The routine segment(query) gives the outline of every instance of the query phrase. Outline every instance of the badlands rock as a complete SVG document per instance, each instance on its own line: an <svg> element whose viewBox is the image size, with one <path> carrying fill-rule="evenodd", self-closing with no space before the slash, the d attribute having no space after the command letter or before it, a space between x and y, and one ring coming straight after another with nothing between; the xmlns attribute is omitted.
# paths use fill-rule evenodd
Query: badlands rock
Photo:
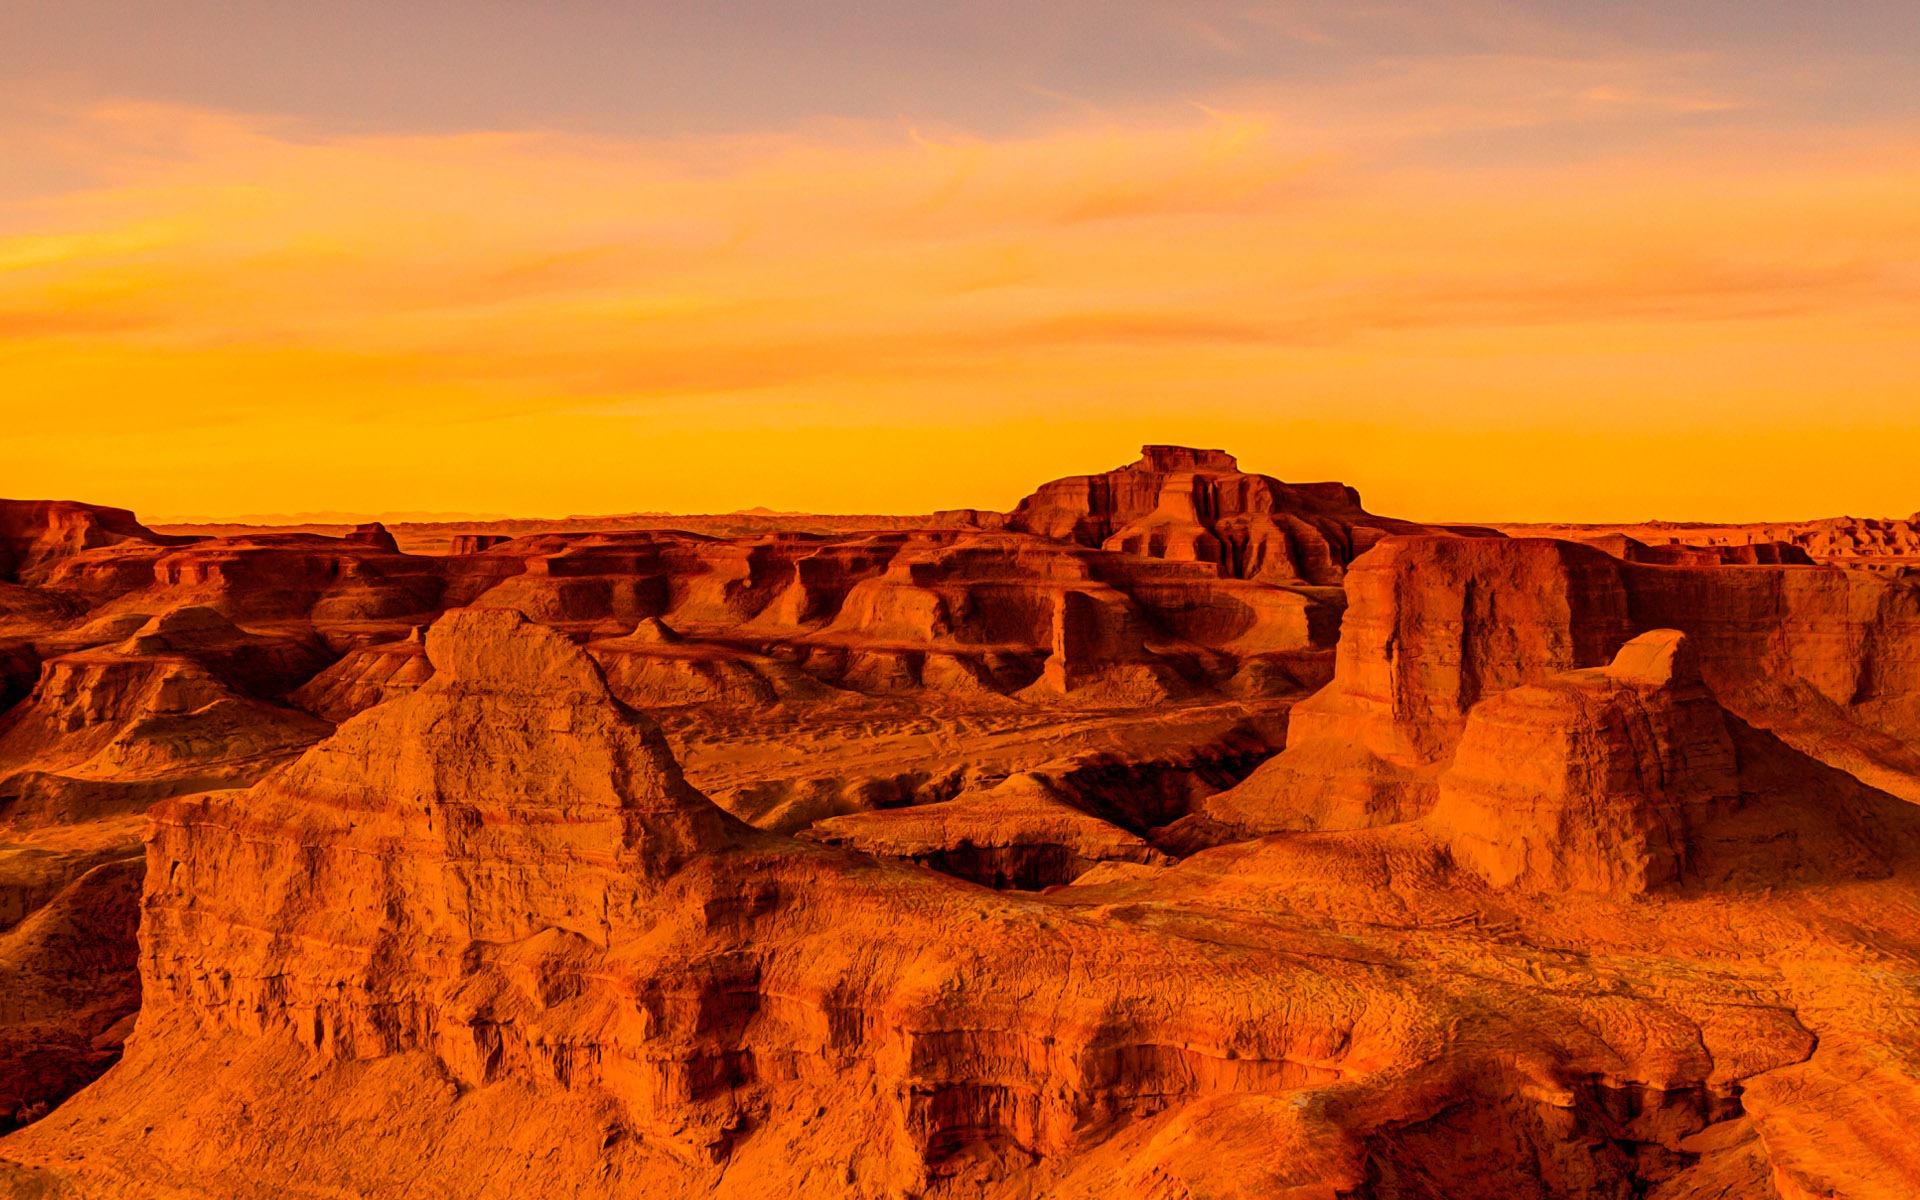
<svg viewBox="0 0 1920 1200"><path fill-rule="evenodd" d="M1893 1132L1920 1120L1913 914L1920 899L1920 758L1920 589L1889 574L1743 561L1743 551L1657 560L1532 539L1393 536L1356 558L1381 521L1269 492L1217 455L1167 450L1119 526L1067 540L975 518L741 535L522 529L511 543L431 559L335 538L256 533L177 546L131 536L42 556L31 581L0 588L0 644L31 692L0 719L39 790L0 824L0 1048L41 1048L14 1112L38 1119L0 1143L0 1195L253 1197L261 1194L962 1197L1444 1197L1461 1200L1910 1195L1920 1172ZM1201 556L1210 536L1234 559L1236 489L1282 498L1350 570L1344 589L1244 578ZM133 891L121 862L148 833L144 807L163 794L147 850L140 1019L119 1065L49 1113L42 1109L113 1062L126 1030ZM305 730L240 771L243 746L291 721Z"/></svg>
<svg viewBox="0 0 1920 1200"><path fill-rule="evenodd" d="M141 1002L134 938L144 862L136 856L102 864L81 875L31 916L0 935L0 1073L0 1130L29 1122L97 1076L117 1058Z"/></svg>
<svg viewBox="0 0 1920 1200"><path fill-rule="evenodd" d="M344 536L344 540L397 554L400 550L397 541L384 524L377 522L358 524L354 529Z"/></svg>
<svg viewBox="0 0 1920 1200"><path fill-rule="evenodd" d="M954 693L941 693L933 704L922 691L881 698L859 696L826 704L780 705L737 722L715 720L710 710L690 708L656 710L691 779L726 810L762 829L791 834L832 816L948 800L991 788L1024 771L1042 774L1083 810L1141 836L1189 811L1195 802L1237 782L1275 751L1283 737L1285 701L1219 700L1154 709L1108 710L1009 703L1002 696L990 707Z"/></svg>
<svg viewBox="0 0 1920 1200"><path fill-rule="evenodd" d="M1390 539L1354 566L1333 683L1293 709L1286 750L1239 788L1208 803L1206 816L1228 832L1356 828L1410 819L1430 809L1476 702L1566 671L1603 666L1633 634L1662 627L1686 632L1707 684L1731 712L1821 761L1849 770L1873 786L1920 801L1911 779L1920 771L1920 587L1869 573L1800 566L1661 566L1623 562L1590 547L1544 539Z"/></svg>
<svg viewBox="0 0 1920 1200"><path fill-rule="evenodd" d="M171 546L189 543L195 539L164 537L144 527L126 510L72 502L0 500L0 580L22 583L43 583L57 563L87 550L127 543L149 546Z"/></svg>
<svg viewBox="0 0 1920 1200"><path fill-rule="evenodd" d="M439 609L443 585L434 560L399 554L360 542L303 534L254 534L249 536L196 540L190 545L171 548L128 543L105 546L61 560L47 576L47 587L82 598L96 615L124 612L162 612L190 606L207 607L244 626L280 625L300 628L326 639L337 648L398 637Z"/></svg>
<svg viewBox="0 0 1920 1200"><path fill-rule="evenodd" d="M707 708L757 710L785 700L815 700L832 691L791 662L722 645L687 640L657 618L645 618L626 637L595 640L588 649L604 671L610 688L624 702L645 710L698 704Z"/></svg>
<svg viewBox="0 0 1920 1200"><path fill-rule="evenodd" d="M1473 984L1491 1004L1445 998L1464 979L1442 936L1390 959L1377 935L1329 932L1273 906L1264 919L1212 926L1181 899L1243 905L1245 887L1319 887L1323 903L1350 903L1309 854L1278 872L1257 859L1173 868L1035 899L1001 895L930 872L751 833L686 786L650 724L612 699L586 653L512 612L470 610L443 617L426 640L436 674L413 693L361 714L289 770L242 791L171 801L156 811L142 943L143 1012L124 1061L103 1080L0 1146L17 1171L89 1195L156 1187L224 1197L298 1188L398 1197L426 1177L450 1194L960 1196L1330 1196L1415 1177L1451 1196L1627 1195L1682 1174L1696 1158L1671 1146L1737 1116L1740 1081L1807 1058L1811 1041L1790 1015L1762 1005L1718 1009L1721 980L1680 983L1669 1000L1531 988L1529 976ZM1439 886L1426 904L1443 913L1467 899ZM1470 1163L1453 1150L1464 1141L1485 1147Z"/></svg>
<svg viewBox="0 0 1920 1200"><path fill-rule="evenodd" d="M118 645L66 655L47 661L32 696L0 717L0 816L12 822L69 823L140 808L160 797L199 789L249 783L326 734L328 726L305 715L240 693L196 657L143 645L138 635Z"/></svg>
<svg viewBox="0 0 1920 1200"><path fill-rule="evenodd" d="M1514 536L1550 536L1592 542L1621 557L1680 565L1714 564L1801 564L1815 562L1895 572L1920 562L1920 515L1903 519L1871 519L1840 517L1809 521L1729 525L1664 521L1606 526L1566 524L1498 526Z"/></svg>
<svg viewBox="0 0 1920 1200"><path fill-rule="evenodd" d="M1662 629L1627 641L1609 666L1570 672L1496 695L1473 707L1452 765L1442 778L1432 825L1449 839L1455 859L1500 886L1517 884L1543 891L1588 891L1629 894L1678 880L1687 872L1691 843L1705 828L1741 801L1735 750L1722 711L1703 682L1686 635Z"/></svg>
<svg viewBox="0 0 1920 1200"><path fill-rule="evenodd" d="M1170 860L1144 839L1073 806L1067 794L1043 774L1022 773L989 790L965 794L950 801L834 817L811 826L803 836L816 841L924 863L947 874L992 887L1032 890L1069 883L1101 862L1164 864Z"/></svg>
<svg viewBox="0 0 1920 1200"><path fill-rule="evenodd" d="M1233 456L1221 451L1149 445L1138 462L1100 475L1071 477L1046 484L1019 504L1006 521L1009 528L1139 556L1212 564L1222 576L1284 584L1339 586L1347 565L1385 535L1435 531L1430 528L1365 512L1354 489L1335 483L1290 485L1267 476L1241 473Z"/></svg>
<svg viewBox="0 0 1920 1200"><path fill-rule="evenodd" d="M1208 802L1205 815L1229 829L1244 831L1359 828L1411 819L1428 810L1474 704L1484 697L1573 669L1603 665L1629 636L1628 600L1613 559L1589 547L1543 539L1421 538L1392 538L1355 563L1347 578L1348 607L1336 655L1334 681L1292 711L1286 750L1239 787Z"/></svg>
<svg viewBox="0 0 1920 1200"><path fill-rule="evenodd" d="M1920 803L1913 777L1920 772L1920 582L1861 571L1807 567L1686 569L1628 566L1621 572L1630 592L1633 623L1642 628L1667 627L1685 630L1698 652L1705 679L1728 710L1821 761L1846 770L1871 785Z"/></svg>
<svg viewBox="0 0 1920 1200"><path fill-rule="evenodd" d="M424 650L424 629L416 628L406 639L355 649L327 668L314 675L288 698L292 704L335 725L373 706L410 693L433 674Z"/></svg>
<svg viewBox="0 0 1920 1200"><path fill-rule="evenodd" d="M1618 531L1577 533L1570 539L1601 549L1617 558L1632 562L1679 566L1757 565L1813 565L1814 559L1800 546L1778 541L1751 541L1732 544L1694 544L1674 540L1650 544Z"/></svg>
<svg viewBox="0 0 1920 1200"><path fill-rule="evenodd" d="M511 536L496 534L463 534L453 536L450 540L447 552L450 556L455 556L481 553L511 540Z"/></svg>

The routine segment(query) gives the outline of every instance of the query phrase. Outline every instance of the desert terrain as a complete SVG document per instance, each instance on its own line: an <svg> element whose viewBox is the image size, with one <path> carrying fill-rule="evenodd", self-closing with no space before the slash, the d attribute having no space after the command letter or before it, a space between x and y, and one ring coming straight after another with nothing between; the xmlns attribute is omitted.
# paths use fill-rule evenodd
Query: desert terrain
<svg viewBox="0 0 1920 1200"><path fill-rule="evenodd" d="M1920 1184L1920 696L1920 517L1742 525L1434 525L1372 514L1347 483L1282 483L1217 450L1148 445L1134 464L1041 484L1012 510L873 517L769 513L271 527L143 525L132 512L77 500L0 500L0 1195L37 1198L466 1197L1291 1200L1905 1200Z"/></svg>

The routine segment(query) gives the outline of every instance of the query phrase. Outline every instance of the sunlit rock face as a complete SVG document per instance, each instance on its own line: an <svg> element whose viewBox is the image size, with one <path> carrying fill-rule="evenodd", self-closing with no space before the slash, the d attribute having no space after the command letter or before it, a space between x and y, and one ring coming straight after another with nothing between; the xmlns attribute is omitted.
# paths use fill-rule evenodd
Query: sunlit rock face
<svg viewBox="0 0 1920 1200"><path fill-rule="evenodd" d="M1542 682L1502 692L1471 709L1453 764L1442 777L1433 824L1446 833L1456 859L1501 887L1516 884L1543 891L1631 894L1680 880L1688 867L1692 841L1741 800L1735 749L1722 710L1703 682L1688 638L1677 631L1660 629L1627 642L1608 666L1558 674Z"/></svg>
<svg viewBox="0 0 1920 1200"><path fill-rule="evenodd" d="M1009 514L1006 527L1138 556L1212 564L1226 577L1282 584L1339 586L1350 563L1387 535L1440 532L1438 528L1366 513L1356 490L1341 483L1287 484L1268 476L1241 472L1234 457L1222 451L1148 444L1137 463L1098 475L1072 477L1044 484ZM1461 529L1476 536L1490 531Z"/></svg>

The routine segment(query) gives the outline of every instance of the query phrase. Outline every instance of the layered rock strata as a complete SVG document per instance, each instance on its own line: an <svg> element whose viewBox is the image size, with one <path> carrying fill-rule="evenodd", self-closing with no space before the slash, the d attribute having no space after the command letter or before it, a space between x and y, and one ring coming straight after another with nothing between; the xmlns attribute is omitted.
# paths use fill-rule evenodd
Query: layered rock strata
<svg viewBox="0 0 1920 1200"><path fill-rule="evenodd" d="M1873 785L1913 799L1920 736L1920 588L1872 574L1802 566L1669 567L1623 562L1590 547L1544 539L1406 538L1386 541L1349 573L1347 610L1332 683L1293 709L1286 749L1240 787L1208 802L1207 817L1241 833L1366 827L1417 818L1433 806L1476 703L1568 671L1605 666L1632 635L1662 627L1686 632L1705 681L1730 712L1820 760L1847 769Z"/></svg>
<svg viewBox="0 0 1920 1200"><path fill-rule="evenodd" d="M1355 489L1339 483L1287 484L1268 476L1242 473L1234 457L1222 451L1148 444L1137 463L1098 475L1070 477L1045 484L1007 516L1006 527L1136 556L1211 564L1225 577L1283 584L1339 586L1349 563L1386 536L1440 530L1365 512ZM1462 528L1471 535L1500 536L1489 530Z"/></svg>
<svg viewBox="0 0 1920 1200"><path fill-rule="evenodd" d="M1736 753L1722 710L1705 685L1686 635L1662 629L1633 638L1606 667L1569 672L1492 696L1472 709L1452 764L1442 777L1432 823L1448 837L1455 858L1499 886L1519 885L1541 891L1633 894L1683 878L1694 839L1741 800Z"/></svg>

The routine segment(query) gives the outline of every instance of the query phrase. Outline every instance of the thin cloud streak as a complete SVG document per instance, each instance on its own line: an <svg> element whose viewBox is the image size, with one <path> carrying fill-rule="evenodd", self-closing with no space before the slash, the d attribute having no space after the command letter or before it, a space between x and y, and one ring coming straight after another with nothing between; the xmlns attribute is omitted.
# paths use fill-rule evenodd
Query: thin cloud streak
<svg viewBox="0 0 1920 1200"><path fill-rule="evenodd" d="M846 123L816 132L660 140L481 132L437 136L295 137L273 119L129 102L63 116L35 153L88 164L94 186L13 203L0 223L0 408L31 481L141 480L142 502L177 511L323 507L390 455L396 428L459 448L414 459L388 506L583 511L634 480L617 450L680 454L714 444L687 415L726 413L727 428L786 508L927 509L955 500L939 472L821 472L830 436L882 455L1039 418L1103 444L1119 427L1272 440L1330 414L1371 427L1451 429L1434 447L1522 418L1618 444L1736 421L1785 450L1812 419L1920 434L1911 348L1920 333L1920 151L1907 128L1859 129L1849 143L1757 126L1701 149L1686 121L1753 121L1753 107L1653 60L1574 64L1487 58L1474 89L1409 72L1405 91L1343 106L1338 89L1210 97L1206 114L1112 114L1024 137L912 138L895 125ZM127 456L198 455L182 431L211 431L275 469L143 475ZM1456 161L1431 150L1451 139L1510 129L1558 131L1586 150L1538 163L1498 149ZM713 508L712 480L657 469L618 508ZM1703 506L1766 503L1766 481L1707 474L1697 484ZM531 480L511 465L533 447L575 456L569 471ZM1417 515L1450 516L1438 476L1408 492ZM1550 477L1511 517L1558 516ZM1016 486L996 475L1031 465L1003 457L986 467L988 490ZM1460 469L1525 474L1532 466L1488 459ZM97 428L141 434L75 436L73 412ZM494 492L470 492L475 471L492 472ZM778 446L812 448L779 466ZM1596 502L1568 484L1563 502Z"/></svg>

